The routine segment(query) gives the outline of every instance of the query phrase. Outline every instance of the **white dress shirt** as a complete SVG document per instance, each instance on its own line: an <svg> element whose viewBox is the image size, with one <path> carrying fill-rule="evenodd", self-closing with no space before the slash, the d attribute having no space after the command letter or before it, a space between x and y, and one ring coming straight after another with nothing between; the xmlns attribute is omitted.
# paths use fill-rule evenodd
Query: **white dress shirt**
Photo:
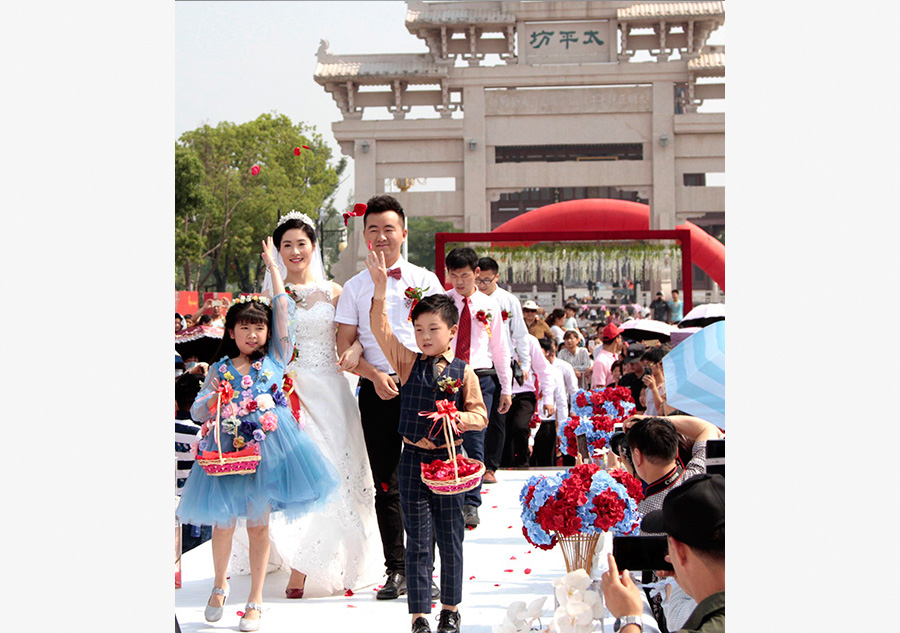
<svg viewBox="0 0 900 633"><path fill-rule="evenodd" d="M516 383L513 384L512 394L540 391L537 407L540 411L542 404L553 404L553 389L545 389L545 385L551 384L553 380L550 370L550 365L543 353L541 346L536 337L527 333L525 340L528 346L532 369L527 380L521 386ZM538 381L537 386L535 382L536 376Z"/></svg>
<svg viewBox="0 0 900 633"><path fill-rule="evenodd" d="M436 275L428 270L409 263L401 256L389 269L400 267L402 276L399 280L389 276L387 282L385 303L389 322L393 332L405 347L416 352L420 352L416 342L413 324L408 319L412 303L404 294L407 288L414 287L424 289L424 296L444 293L444 289ZM358 326L358 339L363 347L363 358L380 371L390 374L394 372L380 348L371 330L369 316L374 286L367 268L351 278L344 286L338 301L335 316L335 323Z"/></svg>
<svg viewBox="0 0 900 633"><path fill-rule="evenodd" d="M550 401L555 407L555 415L548 417L543 416L543 410L540 411L542 419L555 419L557 422L564 421L568 418L568 404L569 400L565 384L564 373L561 368L552 364L548 364L548 371L550 378L550 385L548 389Z"/></svg>
<svg viewBox="0 0 900 633"><path fill-rule="evenodd" d="M519 363L523 371L529 372L531 364L529 349L525 338L528 334L528 330L524 321L521 304L517 298L509 292L498 286L489 296L497 301L503 311L507 312L508 318L504 323L509 349L517 351Z"/></svg>
<svg viewBox="0 0 900 633"><path fill-rule="evenodd" d="M469 363L474 369L488 369L492 367L496 370L500 384L501 395L511 395L512 376L511 363L511 352L504 332L500 305L496 300L477 290L468 298L471 323ZM464 297L453 288L445 292L454 301L461 317L463 311ZM477 319L476 315L481 309L490 315L490 335L487 327ZM456 354L457 335L451 342L452 351Z"/></svg>
<svg viewBox="0 0 900 633"><path fill-rule="evenodd" d="M552 364L560 370L562 374L566 393L569 399L579 390L578 381L574 369L571 364L556 357L553 360Z"/></svg>

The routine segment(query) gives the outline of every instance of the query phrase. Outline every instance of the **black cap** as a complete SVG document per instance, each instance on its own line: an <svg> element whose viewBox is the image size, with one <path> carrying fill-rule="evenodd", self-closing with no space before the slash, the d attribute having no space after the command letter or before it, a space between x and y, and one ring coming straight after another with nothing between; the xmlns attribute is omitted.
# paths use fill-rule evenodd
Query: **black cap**
<svg viewBox="0 0 900 633"><path fill-rule="evenodd" d="M623 360L627 363L639 361L646 350L646 346L642 343L638 342L630 342L625 352Z"/></svg>
<svg viewBox="0 0 900 633"><path fill-rule="evenodd" d="M661 510L650 512L642 519L641 530L645 532L664 533L690 546L700 550L724 550L725 500L725 479L722 475L706 473L694 476L667 494ZM714 538L715 532L721 529L721 538Z"/></svg>

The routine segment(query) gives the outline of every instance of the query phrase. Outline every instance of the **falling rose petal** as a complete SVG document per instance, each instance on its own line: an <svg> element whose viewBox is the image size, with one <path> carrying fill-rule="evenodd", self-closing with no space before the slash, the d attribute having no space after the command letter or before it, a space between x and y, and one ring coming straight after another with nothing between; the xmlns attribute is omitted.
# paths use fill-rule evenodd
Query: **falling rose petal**
<svg viewBox="0 0 900 633"><path fill-rule="evenodd" d="M524 568L524 573L526 574L530 574L532 570L530 568L526 568L525 570Z"/></svg>
<svg viewBox="0 0 900 633"><path fill-rule="evenodd" d="M305 149L310 150L309 146L303 145L302 144L302 148Z"/></svg>
<svg viewBox="0 0 900 633"><path fill-rule="evenodd" d="M347 589L345 592L344 596L346 597L350 597L354 595L354 593L351 589Z"/></svg>
<svg viewBox="0 0 900 633"><path fill-rule="evenodd" d="M242 611L237 611L236 613L239 617L243 617L244 616L244 612Z"/></svg>
<svg viewBox="0 0 900 633"><path fill-rule="evenodd" d="M300 147L295 147L294 150L294 154L295 156L299 156L301 152L302 151Z"/></svg>

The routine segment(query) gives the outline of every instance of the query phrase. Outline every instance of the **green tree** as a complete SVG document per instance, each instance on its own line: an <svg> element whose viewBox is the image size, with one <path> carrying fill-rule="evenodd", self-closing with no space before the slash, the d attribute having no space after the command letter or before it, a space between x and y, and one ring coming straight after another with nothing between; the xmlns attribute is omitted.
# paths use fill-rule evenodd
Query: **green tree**
<svg viewBox="0 0 900 633"><path fill-rule="evenodd" d="M203 189L208 193L208 201L186 231L195 233L191 239L184 238L185 250L180 252L176 241L176 258L194 257L199 249L202 263L191 268L195 282L184 282L198 289L210 287L225 292L230 283L244 293L259 289L264 272L260 254L261 241L271 234L279 216L291 210L301 211L315 220L319 214L332 208L340 174L346 169L346 157L331 165L332 152L315 130L301 123L293 124L286 115L262 114L253 121L240 124L221 122L215 128L207 125L181 135L177 147L192 150L203 168ZM198 250L187 250L196 240L203 244ZM294 149L304 145L310 148L295 156ZM250 172L254 166L261 168L256 176Z"/></svg>
<svg viewBox="0 0 900 633"><path fill-rule="evenodd" d="M195 152L188 147L175 147L175 227L176 267L180 267L184 280L177 284L188 290L193 290L194 270L202 261L206 243L204 230L204 226L208 227L208 213L210 197L203 184L205 177L203 166Z"/></svg>
<svg viewBox="0 0 900 633"><path fill-rule="evenodd" d="M413 264L433 270L435 265L435 233L440 232L460 232L454 226L452 222L446 221L438 221L431 217L409 217L407 221L408 231L408 259Z"/></svg>

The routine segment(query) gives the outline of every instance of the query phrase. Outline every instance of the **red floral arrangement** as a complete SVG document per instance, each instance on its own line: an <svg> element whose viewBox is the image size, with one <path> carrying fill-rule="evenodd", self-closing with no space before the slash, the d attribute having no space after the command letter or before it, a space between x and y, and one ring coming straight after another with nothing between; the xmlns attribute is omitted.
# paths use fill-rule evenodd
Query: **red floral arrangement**
<svg viewBox="0 0 900 633"><path fill-rule="evenodd" d="M537 412L535 412L532 417L529 423L529 428L531 429L538 428L541 423L541 419Z"/></svg>
<svg viewBox="0 0 900 633"><path fill-rule="evenodd" d="M607 473L595 464L583 464L550 476L534 476L527 481L520 494L522 506L523 533L530 544L543 549L550 549L555 545L556 537L612 531L616 535L630 534L639 526L640 516L637 512L637 501L632 492L641 490L640 482L626 472L618 470Z"/></svg>
<svg viewBox="0 0 900 633"><path fill-rule="evenodd" d="M452 461L446 461L438 459L428 464L421 464L422 475L429 480L442 481L448 481L456 478ZM475 473L480 469L480 464L461 455L457 455L455 460L460 479Z"/></svg>
<svg viewBox="0 0 900 633"><path fill-rule="evenodd" d="M583 409L590 407L592 411L578 411L577 413L582 416L604 414L614 418L614 422L619 422L633 413L634 407L634 402L631 390L627 387L607 387L603 389L597 389L589 391L579 390L575 397L576 408Z"/></svg>
<svg viewBox="0 0 900 633"><path fill-rule="evenodd" d="M503 321L507 321L509 318L509 312L505 310L502 310L501 314L502 318Z"/></svg>
<svg viewBox="0 0 900 633"><path fill-rule="evenodd" d="M412 312L417 304L424 296L424 292L430 288L407 287L404 293L405 299L409 307L408 321L412 321Z"/></svg>

